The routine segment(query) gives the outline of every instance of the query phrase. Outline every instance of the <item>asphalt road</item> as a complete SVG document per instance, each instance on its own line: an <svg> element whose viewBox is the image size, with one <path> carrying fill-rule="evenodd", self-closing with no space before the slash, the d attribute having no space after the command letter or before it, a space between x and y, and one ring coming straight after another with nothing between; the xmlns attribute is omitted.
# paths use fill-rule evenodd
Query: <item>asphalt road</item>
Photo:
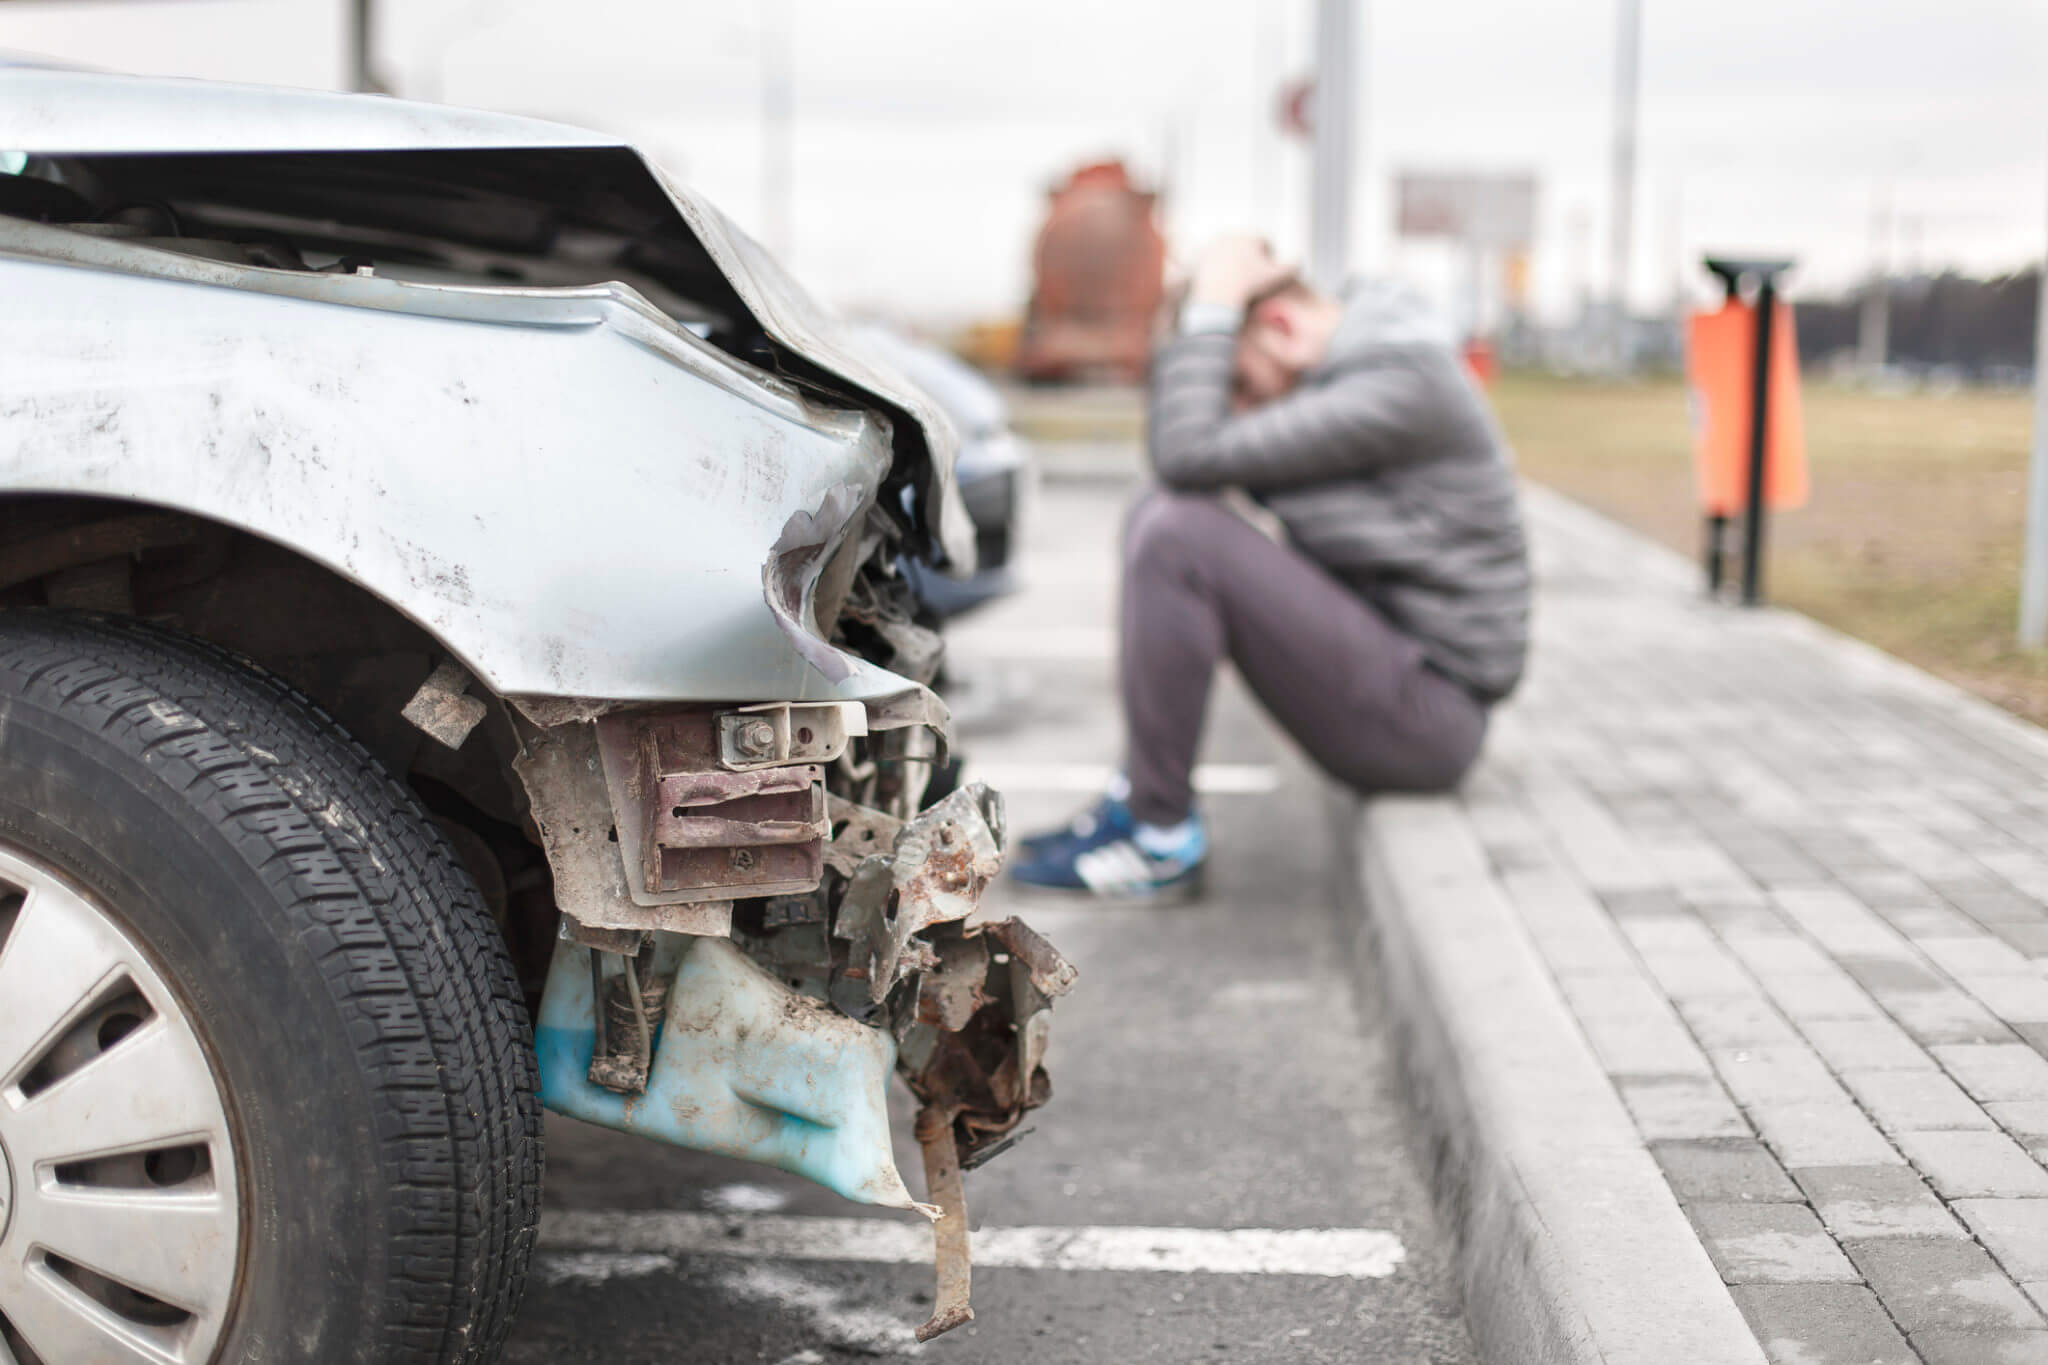
<svg viewBox="0 0 2048 1365"><path fill-rule="evenodd" d="M1463 1363L1474 1358L1394 1088L1389 1042L1370 1002L1354 1000L1331 898L1327 837L1316 779L1232 682L1219 694L1206 755L1215 856L1208 898L1188 908L1096 910L998 892L1080 966L1081 984L1058 1006L1051 1064L1056 1096L1024 1143L968 1177L976 1228L1167 1229L1142 1236L1180 1247L1190 1271L978 1267L975 1323L920 1349L909 1334L930 1308L931 1270L922 1264L735 1257L711 1237L667 1247L544 1245L506 1360L517 1363L764 1362L795 1365L917 1355L928 1360L1063 1365L1225 1361ZM1013 827L1027 830L1075 809L1118 750L1110 655L1115 535L1128 484L1056 482L1045 488L1028 535L1030 590L961 625L952 654L967 685L955 699L970 760L1008 795ZM868 1212L791 1177L551 1118L547 1200L552 1210L721 1212L735 1225L798 1214L842 1218ZM1185 1229L1335 1229L1329 1244L1371 1248L1364 1258L1312 1260L1344 1274L1280 1273L1246 1250L1274 1241L1250 1232L1222 1247ZM897 1147L914 1188L920 1181L905 1108Z"/></svg>

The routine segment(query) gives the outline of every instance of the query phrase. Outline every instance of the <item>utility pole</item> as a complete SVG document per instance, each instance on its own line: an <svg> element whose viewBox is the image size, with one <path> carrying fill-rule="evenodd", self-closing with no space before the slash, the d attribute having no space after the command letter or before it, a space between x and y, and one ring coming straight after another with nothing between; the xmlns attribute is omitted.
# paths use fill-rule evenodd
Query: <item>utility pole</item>
<svg viewBox="0 0 2048 1365"><path fill-rule="evenodd" d="M793 250L792 194L793 172L793 82L791 52L793 37L789 0L758 0L761 25L762 86L761 213L763 240L771 254L787 266Z"/></svg>
<svg viewBox="0 0 2048 1365"><path fill-rule="evenodd" d="M2037 310L2035 365L2035 407L2018 633L2020 645L2035 648L2048 644L2048 261L2044 261Z"/></svg>
<svg viewBox="0 0 2048 1365"><path fill-rule="evenodd" d="M349 32L351 89L357 92L376 93L390 93L388 88L375 72L375 0L350 0L350 27Z"/></svg>
<svg viewBox="0 0 2048 1365"><path fill-rule="evenodd" d="M1640 0L1619 0L1616 64L1614 141L1612 149L1608 339L1612 364L1619 369L1632 368L1626 355L1629 282L1632 257L1639 98Z"/></svg>
<svg viewBox="0 0 2048 1365"><path fill-rule="evenodd" d="M1892 191L1890 185L1880 189L1873 207L1871 277L1859 316L1858 365L1866 375L1874 375L1887 363L1889 346L1889 303L1890 299Z"/></svg>
<svg viewBox="0 0 2048 1365"><path fill-rule="evenodd" d="M1355 50L1355 15L1357 0L1318 0L1316 26L1316 72L1314 93L1310 273L1312 282L1320 289L1334 292L1348 273L1348 243L1354 175L1353 144L1356 103L1354 84Z"/></svg>

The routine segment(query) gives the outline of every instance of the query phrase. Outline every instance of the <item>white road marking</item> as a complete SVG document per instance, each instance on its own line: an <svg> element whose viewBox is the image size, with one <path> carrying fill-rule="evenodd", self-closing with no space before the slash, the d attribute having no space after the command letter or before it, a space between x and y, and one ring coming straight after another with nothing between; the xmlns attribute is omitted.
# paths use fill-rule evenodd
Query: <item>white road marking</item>
<svg viewBox="0 0 2048 1365"><path fill-rule="evenodd" d="M843 1350L862 1355L914 1356L921 1353L912 1325L891 1312L851 1302L841 1290L812 1282L784 1269L763 1265L752 1265L718 1276L718 1287L736 1297L774 1306L784 1319L801 1319L812 1334Z"/></svg>
<svg viewBox="0 0 2048 1365"><path fill-rule="evenodd" d="M544 1281L550 1285L573 1284L595 1286L616 1278L637 1278L673 1269L676 1258L666 1253L592 1250L542 1256L537 1265Z"/></svg>
<svg viewBox="0 0 2048 1365"><path fill-rule="evenodd" d="M1382 1278L1394 1273L1407 1254L1397 1234L1377 1229L1213 1229L1156 1227L992 1227L972 1234L973 1258L978 1266L1054 1270L1311 1276L1329 1278ZM600 1252L666 1256L696 1255L739 1259L922 1264L932 1259L932 1235L924 1225L876 1218L767 1215L738 1217L688 1212L575 1212L546 1213L540 1231L540 1247L549 1254Z"/></svg>
<svg viewBox="0 0 2048 1365"><path fill-rule="evenodd" d="M731 1183L713 1188L704 1195L704 1205L713 1211L721 1213L763 1213L776 1212L787 1206L790 1197L781 1190L768 1186L745 1183Z"/></svg>
<svg viewBox="0 0 2048 1365"><path fill-rule="evenodd" d="M970 762L966 775L971 780L983 781L1000 791L1098 793L1106 789L1117 770L1109 764L1004 761ZM1260 764L1209 763L1196 765L1192 781L1197 792L1206 795L1263 795L1277 791L1282 781L1277 767Z"/></svg>

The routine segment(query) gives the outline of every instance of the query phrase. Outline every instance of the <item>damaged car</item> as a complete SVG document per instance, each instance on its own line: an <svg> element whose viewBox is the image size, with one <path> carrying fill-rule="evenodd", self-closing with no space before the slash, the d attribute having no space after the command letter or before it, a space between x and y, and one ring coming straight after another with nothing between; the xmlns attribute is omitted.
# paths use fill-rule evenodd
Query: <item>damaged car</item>
<svg viewBox="0 0 2048 1365"><path fill-rule="evenodd" d="M817 306L717 210L613 138L544 122L384 99L0 66L0 1352L14 1362L487 1362L499 1354L535 1244L545 1107L586 1121L800 1173L854 1200L930 1216L940 1280L926 1337L970 1318L963 1172L1000 1151L1047 1096L1047 1011L1075 974L1027 925L977 913L1003 858L1002 800L980 784L947 790L949 715L930 687L943 653L900 566L912 559L971 574L975 544L954 482L955 434L941 410ZM885 1098L892 1074L915 1094L927 1201L915 1199L895 1160Z"/></svg>

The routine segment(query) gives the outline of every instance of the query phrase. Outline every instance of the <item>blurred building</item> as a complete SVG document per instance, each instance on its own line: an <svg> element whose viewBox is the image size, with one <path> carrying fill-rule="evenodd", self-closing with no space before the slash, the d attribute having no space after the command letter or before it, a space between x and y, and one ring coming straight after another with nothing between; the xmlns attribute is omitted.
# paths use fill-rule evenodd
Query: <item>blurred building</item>
<svg viewBox="0 0 2048 1365"><path fill-rule="evenodd" d="M1033 289L1017 353L1018 373L1039 383L1109 378L1132 382L1142 378L1163 286L1165 242L1155 220L1156 193L1136 188L1121 161L1085 165L1051 192L1046 219L1038 234L1033 252Z"/></svg>

